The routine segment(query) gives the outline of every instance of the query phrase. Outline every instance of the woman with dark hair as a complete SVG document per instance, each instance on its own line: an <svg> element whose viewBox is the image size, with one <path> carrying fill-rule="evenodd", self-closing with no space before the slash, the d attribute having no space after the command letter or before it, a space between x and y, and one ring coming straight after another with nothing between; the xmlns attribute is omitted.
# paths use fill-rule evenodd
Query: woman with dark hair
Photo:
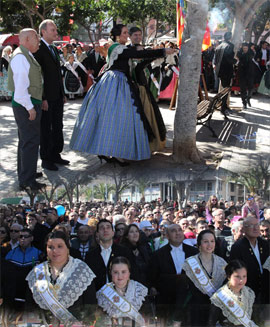
<svg viewBox="0 0 270 327"><path fill-rule="evenodd" d="M192 326L207 326L209 317L208 315L210 304L210 298L222 285L226 277L224 269L227 263L224 259L214 254L216 239L214 233L209 230L204 230L199 233L197 240L197 245L199 249L199 254L188 258L183 265L183 269L186 273L189 279L192 296L191 300L192 310L191 322Z"/></svg>
<svg viewBox="0 0 270 327"><path fill-rule="evenodd" d="M212 304L210 312L209 321L208 326L215 326L218 321L220 326L233 327L233 326L250 327L258 327L251 319L252 313L252 309L255 298L255 293L249 287L245 286L247 279L247 268L244 262L237 260L231 260L225 268L225 270L228 282L212 295L210 299Z"/></svg>
<svg viewBox="0 0 270 327"><path fill-rule="evenodd" d="M213 210L219 208L218 200L216 196L215 195L211 195L209 198L208 202L206 204L206 218L209 223L211 223L213 218L212 215Z"/></svg>
<svg viewBox="0 0 270 327"><path fill-rule="evenodd" d="M58 230L48 234L45 243L48 260L34 268L28 275L26 279L32 292L33 298L35 302L41 309L50 311L46 318L54 324L58 324L62 323L69 326L78 321L91 322L91 312L94 312L96 303L94 282L92 282L95 276L91 269L81 260L73 258L69 255L70 243L68 235L62 231Z"/></svg>
<svg viewBox="0 0 270 327"><path fill-rule="evenodd" d="M154 136L145 116L138 92L134 84L130 75L130 68L129 63L131 58L153 58L163 57L167 54L171 54L176 51L172 49L146 50L137 50L133 47L128 48L125 46L128 36L128 28L124 25L118 24L111 31L111 37L113 41L108 50L108 59L107 67L104 73L99 77L97 81L90 89L84 100L74 128L70 144L71 149L99 155L100 159L104 159L108 162L115 162L122 166L127 164L122 160L142 160L149 159L151 155L149 141Z"/></svg>
<svg viewBox="0 0 270 327"><path fill-rule="evenodd" d="M127 227L120 243L121 245L130 249L135 263L138 271L138 281L147 286L147 281L148 267L151 253L151 249L147 241L143 242L140 236L140 230L136 224L131 224L127 226Z"/></svg>
<svg viewBox="0 0 270 327"><path fill-rule="evenodd" d="M97 293L97 298L98 304L107 314L111 322L110 326L126 326L123 320L129 319L136 323L131 326L144 326L144 320L139 312L148 292L147 288L138 282L130 279L130 272L131 270L129 261L124 257L117 257L112 260L110 268L110 273L112 278L112 282L104 285ZM107 318L97 322L96 326L109 326L110 321L103 321Z"/></svg>

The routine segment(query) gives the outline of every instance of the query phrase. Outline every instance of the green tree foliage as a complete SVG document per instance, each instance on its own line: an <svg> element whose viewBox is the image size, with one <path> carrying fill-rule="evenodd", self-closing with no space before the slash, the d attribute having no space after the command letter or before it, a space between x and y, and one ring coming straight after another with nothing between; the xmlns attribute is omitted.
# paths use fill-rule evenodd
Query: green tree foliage
<svg viewBox="0 0 270 327"><path fill-rule="evenodd" d="M66 24L69 24L69 30L72 30L78 26L75 24L80 24L88 33L89 39L94 42L96 33L99 37L103 27L104 27L104 22L106 19L106 13L108 9L108 1L102 0L65 0L57 7L61 10L61 15L57 19L60 27L64 30L66 29ZM74 20L74 24L70 24L70 20Z"/></svg>
<svg viewBox="0 0 270 327"><path fill-rule="evenodd" d="M115 190L115 187L113 185L102 183L98 184L100 185L95 185L94 188L94 196L96 199L107 200L108 196L111 192Z"/></svg>
<svg viewBox="0 0 270 327"><path fill-rule="evenodd" d="M235 182L240 183L246 187L249 193L259 194L260 195L266 199L268 194L269 194L270 178L270 157L266 158L260 158L262 157L258 158L258 164L256 168L253 168L245 172L241 173L233 173L232 178Z"/></svg>
<svg viewBox="0 0 270 327"><path fill-rule="evenodd" d="M63 0L1 0L1 24L4 32L11 32L18 33L20 29L24 28L29 27L37 29L38 26L41 21L47 18L53 18L55 10L59 4L66 2Z"/></svg>
<svg viewBox="0 0 270 327"><path fill-rule="evenodd" d="M154 0L156 1L148 0L109 0L109 14L113 16L114 20L120 17L124 24L133 23L142 28L144 36L146 33L146 29L148 24L151 19L157 19L157 30L166 29L169 25L174 28L176 21L176 4L174 0Z"/></svg>

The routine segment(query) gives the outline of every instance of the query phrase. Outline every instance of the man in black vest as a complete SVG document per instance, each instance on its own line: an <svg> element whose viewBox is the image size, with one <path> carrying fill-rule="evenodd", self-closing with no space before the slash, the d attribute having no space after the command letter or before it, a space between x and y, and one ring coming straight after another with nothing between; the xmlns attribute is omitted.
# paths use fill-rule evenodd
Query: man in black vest
<svg viewBox="0 0 270 327"><path fill-rule="evenodd" d="M36 182L37 174L37 168L38 152L40 141L40 125L41 113L42 91L42 82L41 67L30 53L35 53L39 47L39 38L35 30L31 29L24 29L19 33L20 46L14 52L10 62L8 74L8 87L13 92L12 105L14 115L18 128L18 133L19 139L18 148L17 169L19 184L21 189L39 190L47 185Z"/></svg>
<svg viewBox="0 0 270 327"><path fill-rule="evenodd" d="M63 108L65 99L62 79L60 67L60 58L56 49L52 44L58 37L56 24L51 20L48 19L41 22L39 30L41 36L40 49L34 54L42 69L44 81L44 87L42 107L41 128L40 153L43 168L56 171L59 168L54 164L68 165L70 161L62 159L60 153L62 152L64 144L63 131Z"/></svg>

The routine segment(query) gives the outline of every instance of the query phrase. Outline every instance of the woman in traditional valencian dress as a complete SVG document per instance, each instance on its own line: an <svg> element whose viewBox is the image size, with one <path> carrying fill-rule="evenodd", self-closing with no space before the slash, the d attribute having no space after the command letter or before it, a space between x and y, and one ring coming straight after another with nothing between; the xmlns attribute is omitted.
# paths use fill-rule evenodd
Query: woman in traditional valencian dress
<svg viewBox="0 0 270 327"><path fill-rule="evenodd" d="M134 58L157 58L176 52L172 49L146 50L137 51L135 48L125 46L128 36L128 30L126 26L119 24L111 30L111 37L114 42L110 47L108 51L107 66L105 73L100 76L97 82L90 89L84 100L76 122L70 144L71 149L99 155L99 157L109 162L114 161L123 166L123 160L140 160L149 159L151 155L149 140L153 135L144 113L138 91L131 78L130 71L129 59Z"/></svg>
<svg viewBox="0 0 270 327"><path fill-rule="evenodd" d="M81 260L72 258L69 254L70 243L67 235L61 231L53 231L47 237L46 246L48 261L36 266L28 275L26 279L32 292L33 298L36 304L42 309L47 311L42 311L45 325L52 323L54 327L62 324L65 326L71 326L75 323L80 322L87 323L89 326L94 320L94 314L96 307L95 287L93 281L95 275L89 267Z"/></svg>
<svg viewBox="0 0 270 327"><path fill-rule="evenodd" d="M214 233L209 230L202 230L198 236L197 243L200 253L187 259L184 264L183 267L190 282L190 289L192 294L191 303L192 311L191 322L192 326L207 326L209 317L210 298L222 285L226 277L224 269L227 263L224 259L214 254L216 239Z"/></svg>
<svg viewBox="0 0 270 327"><path fill-rule="evenodd" d="M143 318L139 311L148 293L148 289L138 282L130 279L130 262L124 257L117 257L112 260L110 272L111 272L112 282L104 285L97 293L98 305L106 312L107 316L98 320L96 326L107 326L107 322L111 326L115 327L120 326L138 326L143 327L145 323Z"/></svg>
<svg viewBox="0 0 270 327"><path fill-rule="evenodd" d="M68 59L63 68L64 74L64 88L65 94L69 95L69 99L74 99L75 95L82 95L83 93L83 86L81 80L82 76L86 74L75 60L75 58L74 54L68 54Z"/></svg>
<svg viewBox="0 0 270 327"><path fill-rule="evenodd" d="M12 52L12 48L11 46L7 46L3 49L2 53L2 57L0 59L0 98L3 98L7 100L11 99L12 93L12 92L8 90L8 69L10 58Z"/></svg>
<svg viewBox="0 0 270 327"><path fill-rule="evenodd" d="M227 327L239 326L237 327L258 327L251 319L252 313L252 309L255 298L255 293L249 287L245 286L247 279L247 269L245 264L239 260L232 260L225 268L226 275L229 282L223 286L216 292L213 295L210 299L212 304L210 311L209 323L208 326L211 327L215 326L218 321L220 326Z"/></svg>
<svg viewBox="0 0 270 327"><path fill-rule="evenodd" d="M258 89L258 93L259 93L270 96L270 60L266 65L267 69L262 78Z"/></svg>

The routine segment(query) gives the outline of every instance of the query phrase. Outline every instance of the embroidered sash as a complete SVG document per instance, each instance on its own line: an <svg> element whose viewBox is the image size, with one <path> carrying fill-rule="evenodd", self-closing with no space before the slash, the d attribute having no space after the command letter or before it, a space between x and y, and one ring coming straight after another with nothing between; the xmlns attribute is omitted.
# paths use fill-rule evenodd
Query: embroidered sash
<svg viewBox="0 0 270 327"><path fill-rule="evenodd" d="M201 290L202 290L204 294L207 294L210 298L216 291L216 290L212 283L210 279L207 275L204 270L201 266L198 260L194 257L191 257L186 259L187 264L189 265L193 273L194 277L198 282L200 284Z"/></svg>
<svg viewBox="0 0 270 327"><path fill-rule="evenodd" d="M121 312L121 316L119 317L127 317L135 320L140 326L144 326L145 324L143 317L141 315L133 305L127 301L124 297L120 296L110 284L106 284L101 288L100 292L104 295L107 300L109 300L116 309Z"/></svg>
<svg viewBox="0 0 270 327"><path fill-rule="evenodd" d="M239 322L239 324L241 324L246 327L259 327L251 320L250 320L246 313L240 306L236 301L232 300L232 299L229 294L228 295L224 289L220 289L216 294L218 298L228 310Z"/></svg>
<svg viewBox="0 0 270 327"><path fill-rule="evenodd" d="M176 67L172 65L170 68L176 75L179 79L179 69L178 71Z"/></svg>
<svg viewBox="0 0 270 327"><path fill-rule="evenodd" d="M42 297L47 307L52 313L52 314L62 322L64 322L69 325L73 324L72 323L77 321L77 319L62 305L52 293L49 286L49 283L46 278L45 265L41 264L35 267L36 279L36 285L41 297Z"/></svg>

